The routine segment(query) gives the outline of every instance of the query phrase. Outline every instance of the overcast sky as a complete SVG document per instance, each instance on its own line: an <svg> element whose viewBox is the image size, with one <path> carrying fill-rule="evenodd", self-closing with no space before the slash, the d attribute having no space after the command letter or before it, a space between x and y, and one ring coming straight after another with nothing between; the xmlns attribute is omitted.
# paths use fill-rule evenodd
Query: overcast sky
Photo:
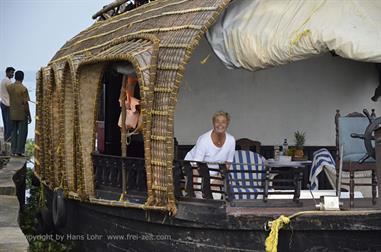
<svg viewBox="0 0 381 252"><path fill-rule="evenodd" d="M64 43L89 26L95 21L90 17L104 6L112 2L114 0L0 0L0 80L4 78L5 74L5 67L12 66L18 70L23 70L25 74L24 84L27 86L31 100L35 102L35 71L46 65ZM34 121L29 127L28 138L34 138ZM31 114L34 116L35 112L35 107L34 103L30 103ZM0 119L0 128L4 124Z"/></svg>
<svg viewBox="0 0 381 252"><path fill-rule="evenodd" d="M4 71L7 66L13 66L17 69L26 70L37 70L42 66L46 66L49 61L63 44L84 29L91 25L95 21L90 17L105 5L112 2L114 0L0 0L0 60L1 80L4 76Z"/></svg>

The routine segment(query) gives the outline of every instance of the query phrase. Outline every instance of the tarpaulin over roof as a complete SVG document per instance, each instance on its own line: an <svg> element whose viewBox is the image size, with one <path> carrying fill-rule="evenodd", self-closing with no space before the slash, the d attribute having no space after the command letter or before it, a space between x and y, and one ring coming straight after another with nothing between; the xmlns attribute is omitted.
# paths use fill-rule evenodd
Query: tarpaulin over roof
<svg viewBox="0 0 381 252"><path fill-rule="evenodd" d="M208 40L216 54L228 68L244 68L250 70L255 70L283 64L307 58L333 50L342 57L361 61L376 62L381 62L381 1L369 0L324 0L320 1L310 0L305 1L285 0L234 0L207 33Z"/></svg>

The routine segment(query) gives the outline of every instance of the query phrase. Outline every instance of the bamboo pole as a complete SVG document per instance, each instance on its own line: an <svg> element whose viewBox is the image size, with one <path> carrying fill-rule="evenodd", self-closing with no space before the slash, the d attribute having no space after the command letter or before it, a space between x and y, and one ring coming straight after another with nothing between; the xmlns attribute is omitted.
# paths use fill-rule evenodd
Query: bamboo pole
<svg viewBox="0 0 381 252"><path fill-rule="evenodd" d="M125 103L126 99L127 81L127 76L123 75L122 83L121 96L120 95L122 106L122 111L121 116L122 114L121 122L122 120L121 135L121 146L122 166L122 192L121 199L123 199L123 197L127 192L127 174L124 159L127 155L127 144L126 146L127 138L127 131L125 123L126 117L126 107Z"/></svg>
<svg viewBox="0 0 381 252"><path fill-rule="evenodd" d="M379 127L379 128L375 130L375 144L376 160L377 174L378 192L378 199L379 197L378 204L377 204L380 208L381 204L380 196L381 194L381 183L380 185L381 179L381 127Z"/></svg>
<svg viewBox="0 0 381 252"><path fill-rule="evenodd" d="M101 16L105 13L117 7L118 7L128 1L129 0L117 0L105 6L99 11L92 16L93 19L95 19L100 16Z"/></svg>

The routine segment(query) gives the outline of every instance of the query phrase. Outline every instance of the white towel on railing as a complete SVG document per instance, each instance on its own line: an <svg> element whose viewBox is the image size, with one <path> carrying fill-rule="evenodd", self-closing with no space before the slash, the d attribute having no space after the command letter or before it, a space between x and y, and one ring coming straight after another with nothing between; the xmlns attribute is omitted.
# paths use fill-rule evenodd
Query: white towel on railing
<svg viewBox="0 0 381 252"><path fill-rule="evenodd" d="M323 148L318 150L313 153L313 160L310 173L310 178L309 178L311 186L311 190L318 190L318 176L323 169L325 167L335 173L336 172L335 167L335 162L330 153L327 149Z"/></svg>

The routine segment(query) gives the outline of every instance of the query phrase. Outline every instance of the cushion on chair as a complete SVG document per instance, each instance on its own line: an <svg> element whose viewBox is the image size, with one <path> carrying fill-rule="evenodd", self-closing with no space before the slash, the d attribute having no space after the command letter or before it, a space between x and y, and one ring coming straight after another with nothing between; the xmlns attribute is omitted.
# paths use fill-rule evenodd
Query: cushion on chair
<svg viewBox="0 0 381 252"><path fill-rule="evenodd" d="M353 162L357 162L366 154L364 153L357 153L353 154L350 154L343 156L343 161L347 162L351 161ZM377 161L371 157L369 158L364 162L367 163L374 163Z"/></svg>
<svg viewBox="0 0 381 252"><path fill-rule="evenodd" d="M232 170L237 172L231 172L229 178L232 192L235 193L239 192L242 193L247 192L248 194L234 194L235 199L255 199L257 196L257 194L249 194L254 192L262 192L262 181L256 181L257 179L259 180L263 179L265 175L263 172L265 168L265 161L264 157L257 153L245 150L236 150L234 156L233 163L230 168ZM251 171L249 172L243 172L245 171Z"/></svg>
<svg viewBox="0 0 381 252"><path fill-rule="evenodd" d="M260 188L250 187L248 187L232 186L231 190L235 193L237 193L238 194L234 194L234 198L237 199L254 199L258 198L259 195L257 194L252 194L255 193L261 192L264 190Z"/></svg>
<svg viewBox="0 0 381 252"><path fill-rule="evenodd" d="M339 142L339 146L343 146L343 161L359 161L367 152L364 145L364 140L356 138L352 138L351 135L353 133L363 134L369 123L368 119L365 117L338 117Z"/></svg>

